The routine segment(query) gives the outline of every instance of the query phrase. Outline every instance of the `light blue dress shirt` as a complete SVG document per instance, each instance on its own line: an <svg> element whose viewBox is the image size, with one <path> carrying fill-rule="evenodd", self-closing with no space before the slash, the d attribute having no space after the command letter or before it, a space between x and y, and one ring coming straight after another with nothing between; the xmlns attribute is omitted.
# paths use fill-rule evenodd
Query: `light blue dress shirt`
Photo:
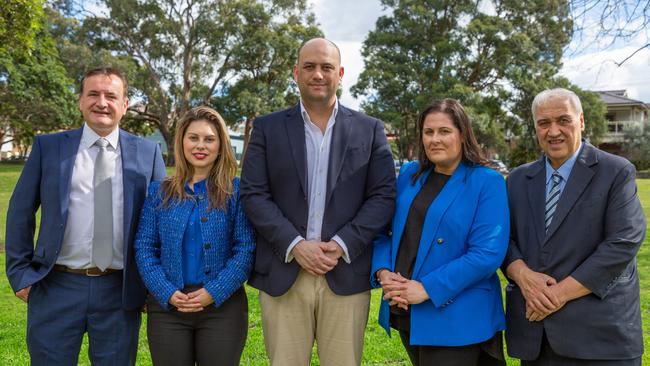
<svg viewBox="0 0 650 366"><path fill-rule="evenodd" d="M562 178L559 184L560 194L561 195L570 175L578 156L579 155L584 144L583 145L582 141L579 147L574 154L557 169L557 172ZM551 165L548 158L546 158L545 170L546 174L546 193L545 197L548 197L552 187L552 174L556 171Z"/></svg>

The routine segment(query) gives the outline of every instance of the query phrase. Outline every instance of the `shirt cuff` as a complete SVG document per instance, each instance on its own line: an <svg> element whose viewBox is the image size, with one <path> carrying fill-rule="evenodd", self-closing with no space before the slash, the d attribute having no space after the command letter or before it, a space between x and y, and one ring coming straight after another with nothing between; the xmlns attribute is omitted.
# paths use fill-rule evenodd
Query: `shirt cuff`
<svg viewBox="0 0 650 366"><path fill-rule="evenodd" d="M337 235L336 235L331 239L333 240L337 242L337 243L342 249L344 253L342 257L346 263L350 264L351 262L350 260L347 246L346 246L344 241Z"/></svg>
<svg viewBox="0 0 650 366"><path fill-rule="evenodd" d="M297 236L290 244L286 252L285 259L285 263L290 263L294 258L294 257L291 253L292 250L300 241L305 240L302 236Z"/></svg>

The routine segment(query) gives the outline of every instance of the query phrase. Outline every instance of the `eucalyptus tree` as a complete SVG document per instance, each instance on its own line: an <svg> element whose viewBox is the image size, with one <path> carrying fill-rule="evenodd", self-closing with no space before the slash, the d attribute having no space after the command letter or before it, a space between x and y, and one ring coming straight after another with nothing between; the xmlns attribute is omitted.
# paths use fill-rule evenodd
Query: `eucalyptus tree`
<svg viewBox="0 0 650 366"><path fill-rule="evenodd" d="M169 153L168 162L173 158L173 138L176 122L191 106L212 103L213 99L226 98L236 85L247 80L255 80L257 86L261 75L289 80L290 74L275 69L278 65L286 66L278 59L301 43L300 35L306 36L317 32L314 20L304 0L191 0L182 1L166 0L103 0L99 2L107 8L106 16L94 15L84 20L91 48L110 50L112 55L133 58L138 69L132 83L138 88L129 115L134 121L151 125L158 129L167 143ZM239 112L232 110L232 117L249 118L251 112L243 107L253 102L241 102ZM277 90L278 95L284 95L288 90ZM259 92L254 88L246 91L254 94ZM279 41L268 40L279 36Z"/></svg>

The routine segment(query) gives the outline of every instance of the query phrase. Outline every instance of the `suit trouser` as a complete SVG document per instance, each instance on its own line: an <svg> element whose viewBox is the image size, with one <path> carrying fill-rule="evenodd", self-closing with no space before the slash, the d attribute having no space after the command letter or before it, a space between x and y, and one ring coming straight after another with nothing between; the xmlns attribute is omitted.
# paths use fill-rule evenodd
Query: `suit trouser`
<svg viewBox="0 0 650 366"><path fill-rule="evenodd" d="M93 365L134 365L137 353L138 335L141 318L140 310L127 311L122 308L122 271L98 277L90 277L85 275L52 271L42 280L32 286L29 296L27 326L27 343L32 365L77 365L79 352L84 333L88 332L89 350L89 359Z"/></svg>
<svg viewBox="0 0 650 366"><path fill-rule="evenodd" d="M246 341L248 326L248 304L245 291L241 288L217 308L211 304L202 311L193 313L184 313L173 310L165 311L156 300L150 296L147 302L148 313L147 326L148 341L154 365L184 366L203 365L239 365L242 352ZM183 292L190 292L199 288L185 289Z"/></svg>
<svg viewBox="0 0 650 366"><path fill-rule="evenodd" d="M337 295L331 291L324 276L315 276L301 270L293 286L283 296L273 297L260 290L260 302L266 351L272 366L298 366L310 364L312 349L315 340L317 344L320 366L338 365L360 365L362 356L364 333L367 324L370 299L370 291L345 296Z"/></svg>
<svg viewBox="0 0 650 366"><path fill-rule="evenodd" d="M546 333L544 333L540 353L537 359L533 361L529 361L521 360L521 366L602 366L641 366L642 357L626 360L593 360L569 358L556 354L550 345L547 338Z"/></svg>

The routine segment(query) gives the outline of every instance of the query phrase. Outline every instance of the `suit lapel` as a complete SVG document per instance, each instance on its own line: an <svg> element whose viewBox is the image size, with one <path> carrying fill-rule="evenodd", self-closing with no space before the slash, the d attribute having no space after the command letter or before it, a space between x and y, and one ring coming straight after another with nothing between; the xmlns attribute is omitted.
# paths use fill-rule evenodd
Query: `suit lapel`
<svg viewBox="0 0 650 366"><path fill-rule="evenodd" d="M421 190L423 182L427 180L431 172L431 168L423 173L421 177L417 179L415 183L413 184L408 183L402 192L399 193L397 202L395 218L393 224L393 238L395 238L392 242L392 249L391 268L394 268L399 247L405 227L406 221L413 201L420 190ZM409 176L409 181L411 180L411 176Z"/></svg>
<svg viewBox="0 0 650 366"><path fill-rule="evenodd" d="M59 141L59 157L60 165L59 188L59 195L61 202L61 214L65 222L67 220L69 203L69 197L72 174L73 169L81 138L83 128L68 131L63 133L62 137Z"/></svg>
<svg viewBox="0 0 650 366"><path fill-rule="evenodd" d="M527 190L528 194L529 211L532 218L533 228L536 232L538 243L543 243L545 235L545 201L546 193L545 170L545 161L543 156L542 158L530 166L529 170L526 174L529 186Z"/></svg>
<svg viewBox="0 0 650 366"><path fill-rule="evenodd" d="M351 126L350 118L351 113L339 103L339 107L332 133L328 166L327 193L325 205L328 203L332 193L340 175L348 145Z"/></svg>
<svg viewBox="0 0 650 366"><path fill-rule="evenodd" d="M134 192L136 184L136 179L135 174L138 170L137 140L120 129L119 134L122 166L123 206L124 243L125 261L130 247L127 243L129 242L129 235L131 231L130 225L132 224L133 212Z"/></svg>
<svg viewBox="0 0 650 366"><path fill-rule="evenodd" d="M300 106L298 105L289 111L286 116L285 125L289 141L289 145L301 187L305 196L308 197L308 191L306 177L307 164L306 159L306 152L304 122L300 113Z"/></svg>
<svg viewBox="0 0 650 366"><path fill-rule="evenodd" d="M546 236L546 241L550 238L560 225L583 192L595 174L590 167L598 161L592 146L586 142L582 142L585 144L572 169L567 182L562 192Z"/></svg>
<svg viewBox="0 0 650 366"><path fill-rule="evenodd" d="M422 232L415 264L413 272L413 279L417 276L425 258L430 249L442 218L447 210L454 201L459 193L463 191L465 186L467 170L465 164L461 162L456 170L432 203L428 209L423 226L427 230L422 230Z"/></svg>

